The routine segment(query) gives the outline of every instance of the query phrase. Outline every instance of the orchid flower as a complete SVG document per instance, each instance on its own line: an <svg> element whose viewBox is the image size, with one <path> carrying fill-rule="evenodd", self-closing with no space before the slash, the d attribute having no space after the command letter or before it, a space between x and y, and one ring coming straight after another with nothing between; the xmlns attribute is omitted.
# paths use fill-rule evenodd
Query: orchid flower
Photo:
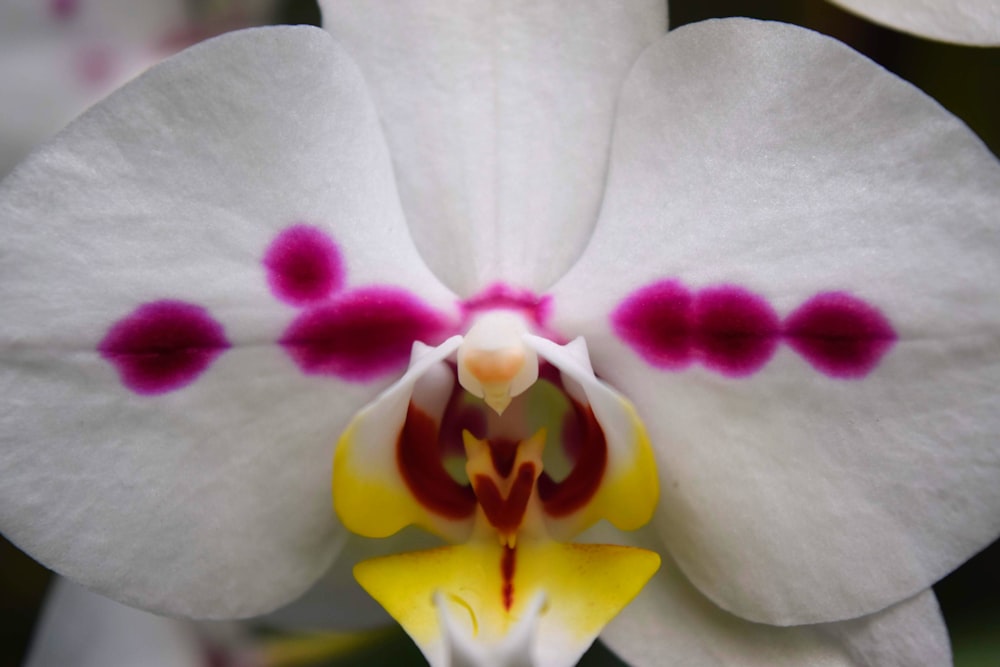
<svg viewBox="0 0 1000 667"><path fill-rule="evenodd" d="M153 64L193 43L224 31L265 23L273 10L274 0L221 0L213 2L191 2L184 0L1 0L0 9L0 177L7 173L30 149L56 132L84 109Z"/></svg>
<svg viewBox="0 0 1000 667"><path fill-rule="evenodd" d="M994 0L830 0L834 3L858 15L885 26L921 37L960 44L984 46L1000 46L1000 4Z"/></svg>
<svg viewBox="0 0 1000 667"><path fill-rule="evenodd" d="M663 35L666 8L655 2L423 2L324 2L325 29L282 27L232 33L199 45L155 67L78 119L0 184L3 436L0 452L0 527L22 549L78 583L132 605L174 615L227 618L263 613L300 595L330 567L357 562L356 543L393 552L355 565L357 581L408 631L432 665L572 665L598 634L635 665L943 665L950 660L946 633L929 587L1000 532L998 377L1000 164L967 128L924 94L832 39L791 26L735 18L692 25ZM338 576L328 606L357 613L346 583ZM413 526L445 539L446 546L412 551Z"/></svg>

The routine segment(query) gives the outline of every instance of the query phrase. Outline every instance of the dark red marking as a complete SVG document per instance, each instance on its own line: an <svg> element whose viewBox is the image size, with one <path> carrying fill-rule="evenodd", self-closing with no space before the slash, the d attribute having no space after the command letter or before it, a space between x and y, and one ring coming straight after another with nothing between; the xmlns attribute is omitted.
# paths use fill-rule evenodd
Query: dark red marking
<svg viewBox="0 0 1000 667"><path fill-rule="evenodd" d="M450 519L462 519L470 517L474 513L476 505L476 496L470 485L461 485L452 478L442 464L442 456L438 441L438 429L433 419L411 403L409 407L404 425L397 442L396 454L398 470L416 500L432 512Z"/></svg>
<svg viewBox="0 0 1000 667"><path fill-rule="evenodd" d="M693 297L690 291L676 280L657 282L637 290L628 296L610 316L614 332L652 366L663 369L678 370L687 367L692 359L692 334L693 324L692 307Z"/></svg>
<svg viewBox="0 0 1000 667"><path fill-rule="evenodd" d="M344 285L344 269L340 252L333 240L321 230L311 226L300 224L288 228L281 232L266 251L263 262L267 272L267 279L272 291L279 299L296 306L303 306L325 299Z"/></svg>
<svg viewBox="0 0 1000 667"><path fill-rule="evenodd" d="M501 593L505 610L509 612L512 607L514 598L514 586L513 581L516 568L516 547L511 547L504 545L500 566L502 579L503 583Z"/></svg>
<svg viewBox="0 0 1000 667"><path fill-rule="evenodd" d="M472 481L476 497L489 523L503 534L515 534L521 524L535 484L535 465L527 461L519 466L513 483L507 496L503 497L493 479L485 475L476 475Z"/></svg>
<svg viewBox="0 0 1000 667"><path fill-rule="evenodd" d="M764 366L773 355L778 345L781 329L779 318L769 304L762 298L742 288L728 285L705 289L697 293L693 306L693 342L694 352L705 366L728 376L739 377L750 375Z"/></svg>
<svg viewBox="0 0 1000 667"><path fill-rule="evenodd" d="M80 0L50 0L49 6L51 14L58 20L68 20L74 17L78 12L80 8Z"/></svg>
<svg viewBox="0 0 1000 667"><path fill-rule="evenodd" d="M506 478L511 474L516 457L519 443L508 439L496 438L488 441L492 465L501 478Z"/></svg>
<svg viewBox="0 0 1000 667"><path fill-rule="evenodd" d="M387 287L365 287L345 293L331 302L309 309L294 320L279 341L302 371L308 374L333 375L352 381L366 381L405 366L409 358L413 342L418 340L433 345L442 341L449 328L445 319L406 291Z"/></svg>
<svg viewBox="0 0 1000 667"><path fill-rule="evenodd" d="M230 347L222 326L212 318L205 308L181 301L163 300L142 305L129 315L113 325L97 348L102 357L115 366L124 385L136 393L147 395L156 395L179 389L191 383L211 365L217 357Z"/></svg>
<svg viewBox="0 0 1000 667"><path fill-rule="evenodd" d="M876 308L844 292L831 292L817 295L801 306L786 319L785 334L788 344L817 369L831 376L841 378L862 378L873 370L898 338L886 317Z"/></svg>
<svg viewBox="0 0 1000 667"><path fill-rule="evenodd" d="M552 299L550 295L539 296L530 290L516 288L500 283L494 283L479 293L460 302L459 306L463 314L463 325L468 323L476 314L487 311L497 309L518 311L530 322L543 330L551 313Z"/></svg>
<svg viewBox="0 0 1000 667"><path fill-rule="evenodd" d="M572 469L563 481L556 481L543 471L538 480L537 487L544 511L551 516L556 517L566 516L585 506L593 497L600 486L607 464L607 443L603 432L591 408L572 401L578 420L581 435L578 452Z"/></svg>

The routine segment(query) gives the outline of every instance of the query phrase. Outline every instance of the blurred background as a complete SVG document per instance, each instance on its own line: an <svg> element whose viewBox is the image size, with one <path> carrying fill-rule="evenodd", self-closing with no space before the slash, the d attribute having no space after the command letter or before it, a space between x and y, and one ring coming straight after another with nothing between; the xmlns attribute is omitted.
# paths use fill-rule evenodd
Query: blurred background
<svg viewBox="0 0 1000 667"><path fill-rule="evenodd" d="M1000 48L963 47L928 41L876 26L821 0L671 0L671 27L716 17L745 16L794 23L836 37L922 89L971 126L996 155L1000 155ZM995 543L941 582L935 588L951 634L957 667L995 667L1000 664L1000 543ZM16 667L22 664L52 575L7 542L0 540L0 667ZM205 19L198 30L174 31L168 41L159 43L161 51L169 51L227 29L265 23L319 23L319 12L312 0L251 1L236 14L228 10L237 3L189 0L189 10ZM423 665L418 651L400 630L392 630L332 644L327 659L309 664L329 665ZM623 664L598 643L581 663L589 667ZM0 57L15 38L11 26L0 26ZM42 5L50 0L0 0L0 8L5 4ZM90 66L95 79L103 78L102 61L97 55ZM6 113L17 102L5 91L0 113ZM55 0L50 4L71 12L75 3L71 0ZM43 119L54 131L71 117ZM81 106L72 113L81 112L87 101L79 95L71 102ZM0 154L0 177L5 171ZM219 662L213 667L224 667L227 663Z"/></svg>

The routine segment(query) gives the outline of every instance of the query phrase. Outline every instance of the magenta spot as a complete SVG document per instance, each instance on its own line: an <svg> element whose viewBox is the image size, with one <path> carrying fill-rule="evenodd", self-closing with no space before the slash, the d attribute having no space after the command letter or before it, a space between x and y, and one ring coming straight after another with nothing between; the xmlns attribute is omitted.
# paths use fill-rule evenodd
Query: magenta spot
<svg viewBox="0 0 1000 667"><path fill-rule="evenodd" d="M495 283L477 294L464 300L460 304L466 322L477 313L498 309L515 310L520 312L525 318L538 327L544 327L551 311L551 296L547 295L538 296L530 290L516 288L500 283Z"/></svg>
<svg viewBox="0 0 1000 667"><path fill-rule="evenodd" d="M344 270L340 253L335 243L322 230L306 225L296 225L283 230L266 251L263 262L266 269L268 282L273 292L280 299L295 306L304 306L326 298L344 285Z"/></svg>
<svg viewBox="0 0 1000 667"><path fill-rule="evenodd" d="M841 378L861 378L871 372L896 341L896 334L886 317L876 308L842 291L818 294L801 306L786 319L785 334L788 344L817 369L831 376Z"/></svg>
<svg viewBox="0 0 1000 667"><path fill-rule="evenodd" d="M212 318L203 307L179 301L165 300L142 305L125 318L114 324L97 348L103 358L115 366L124 385L136 393L147 395L156 395L179 389L191 383L210 366L215 359L230 347L221 325Z"/></svg>
<svg viewBox="0 0 1000 667"><path fill-rule="evenodd" d="M704 365L725 375L739 377L750 375L764 366L774 354L778 344L781 330L778 316L763 298L737 286L720 286L699 291L694 302L694 347L697 355Z"/></svg>
<svg viewBox="0 0 1000 667"><path fill-rule="evenodd" d="M406 366L413 342L418 340L432 345L441 342L451 329L444 318L404 290L386 287L366 287L348 292L331 302L307 310L294 320L280 341L300 369L307 374L334 375L348 380L365 381Z"/></svg>
<svg viewBox="0 0 1000 667"><path fill-rule="evenodd" d="M664 280L639 289L627 297L610 316L614 332L652 366L663 369L676 370L686 367L692 359L693 299L689 290L677 281Z"/></svg>
<svg viewBox="0 0 1000 667"><path fill-rule="evenodd" d="M57 20L68 20L73 18L78 12L80 8L80 0L50 0L49 6L50 12Z"/></svg>

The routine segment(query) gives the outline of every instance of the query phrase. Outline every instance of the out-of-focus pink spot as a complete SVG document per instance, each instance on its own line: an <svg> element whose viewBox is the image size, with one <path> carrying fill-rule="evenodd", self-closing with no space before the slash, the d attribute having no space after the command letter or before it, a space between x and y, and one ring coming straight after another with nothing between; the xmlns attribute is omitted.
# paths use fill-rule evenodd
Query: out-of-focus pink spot
<svg viewBox="0 0 1000 667"><path fill-rule="evenodd" d="M103 88L111 82L115 74L116 67L114 54L106 48L99 46L92 46L77 53L75 65L78 77L83 84L92 88Z"/></svg>
<svg viewBox="0 0 1000 667"><path fill-rule="evenodd" d="M230 347L221 325L212 318L204 308L181 301L163 300L142 305L125 318L113 325L99 345L98 350L102 357L115 366L124 385L136 393L147 395L155 395L179 389L191 383L209 367L217 357Z"/></svg>
<svg viewBox="0 0 1000 667"><path fill-rule="evenodd" d="M660 369L677 370L685 367L692 361L693 296L689 290L676 280L663 280L639 289L628 296L611 315L613 331L649 364Z"/></svg>
<svg viewBox="0 0 1000 667"><path fill-rule="evenodd" d="M519 312L530 322L540 328L544 328L551 311L551 296L547 295L540 296L529 290L516 288L500 283L495 283L477 294L461 302L460 307L463 313L463 322L466 323L478 313L498 309L514 310Z"/></svg>
<svg viewBox="0 0 1000 667"><path fill-rule="evenodd" d="M365 381L406 366L413 342L418 340L433 345L441 342L451 329L444 317L404 290L387 287L366 287L348 292L333 301L307 310L294 320L279 341L302 371L308 374L331 375L354 381Z"/></svg>
<svg viewBox="0 0 1000 667"><path fill-rule="evenodd" d="M68 20L73 18L78 12L81 4L80 0L50 0L49 7L50 13L58 20Z"/></svg>
<svg viewBox="0 0 1000 667"><path fill-rule="evenodd" d="M817 369L831 376L841 378L860 378L871 372L896 341L896 334L888 320L878 309L859 299L843 292L828 292L813 297L789 316L785 324L785 334L788 344Z"/></svg>
<svg viewBox="0 0 1000 667"><path fill-rule="evenodd" d="M267 279L272 291L279 299L296 306L302 306L324 299L343 286L344 270L340 252L333 240L322 231L314 227L300 224L288 228L281 232L266 251L263 261L267 274Z"/></svg>
<svg viewBox="0 0 1000 667"><path fill-rule="evenodd" d="M764 299L740 287L734 286L720 286L703 290L697 293L694 303L694 323L693 340L695 353L704 365L726 375L736 377L750 375L765 365L773 355L778 345L780 333L780 321L773 309Z"/></svg>

